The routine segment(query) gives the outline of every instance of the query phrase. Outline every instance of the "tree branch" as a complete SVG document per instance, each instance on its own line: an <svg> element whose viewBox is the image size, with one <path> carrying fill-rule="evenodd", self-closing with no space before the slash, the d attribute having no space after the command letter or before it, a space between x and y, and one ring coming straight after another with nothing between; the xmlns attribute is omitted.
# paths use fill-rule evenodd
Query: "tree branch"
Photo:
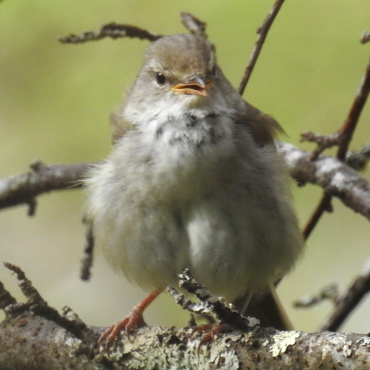
<svg viewBox="0 0 370 370"><path fill-rule="evenodd" d="M360 41L363 45L364 44L368 42L370 42L370 31L367 30L366 32L365 30L361 36Z"/></svg>
<svg viewBox="0 0 370 370"><path fill-rule="evenodd" d="M370 183L363 177L347 165L332 157L321 156L315 161L311 161L311 153L299 149L289 143L280 143L278 148L285 159L292 176L302 183L310 183L321 186L327 194L338 197L346 206L370 219ZM13 176L0 180L0 210L22 204L28 204L41 194L57 190L75 189L81 186L81 181L90 167L94 163L79 163L66 165L40 165L29 172Z"/></svg>
<svg viewBox="0 0 370 370"><path fill-rule="evenodd" d="M31 166L31 171L22 174L16 175L6 178L0 180L0 209L8 208L14 206L24 204L35 204L35 198L41 194L57 190L74 189L81 186L81 180L92 164L90 163L80 163L64 165L54 165L48 166L38 162Z"/></svg>
<svg viewBox="0 0 370 370"><path fill-rule="evenodd" d="M370 260L368 260L362 273L351 285L345 293L340 297L336 299L335 304L335 309L334 311L327 320L322 326L320 330L325 330L336 331L343 323L358 304L359 304L366 294L370 292Z"/></svg>
<svg viewBox="0 0 370 370"><path fill-rule="evenodd" d="M279 150L283 155L293 178L302 183L310 183L321 186L328 195L338 197L343 203L354 211L361 214L370 220L370 182L368 181L354 170L337 159L331 157L320 155L316 161L311 161L311 153L299 149L291 144L281 143L279 146Z"/></svg>
<svg viewBox="0 0 370 370"><path fill-rule="evenodd" d="M181 17L182 23L192 34L200 36L206 39L207 39L206 30L206 23L196 18L196 17L189 13L185 12L181 12Z"/></svg>
<svg viewBox="0 0 370 370"><path fill-rule="evenodd" d="M328 332L308 333L296 331L280 332L270 328L253 327L246 332L236 331L217 335L208 345L201 345L202 337L190 328L176 328L146 327L138 329L129 340L126 334L122 334L122 338L115 342L115 346L108 351L87 352L81 348L92 348L96 346L96 340L102 328L89 328L93 335L81 341L73 331L61 326L62 321L41 314L30 305L22 305L23 310L18 309L20 304L10 300L5 309L7 317L0 325L0 369L37 369L42 370L71 368L92 369L103 369L133 368L137 369L168 368L211 368L224 369L249 368L260 369L285 368L294 362L294 368L334 368L339 365L344 368L364 368L370 361L369 350L370 340L368 336L349 333L345 334ZM17 275L31 290L33 298L36 290L20 269L10 265ZM0 287L0 296L8 295L4 288ZM40 295L33 303L37 305L38 299L45 302ZM69 319L73 321L75 314Z"/></svg>
<svg viewBox="0 0 370 370"><path fill-rule="evenodd" d="M307 134L302 135L303 140L311 139L319 144L312 156L313 160L328 147L331 147L334 143L339 145L336 157L341 161L345 161L347 154L350 142L352 138L368 96L370 92L370 59L369 59L364 76L361 82L360 86L348 113L345 121L338 132L328 137L325 141L321 135L315 135L307 136ZM311 217L307 223L303 231L303 236L307 239L325 211L331 211L331 194L326 191Z"/></svg>
<svg viewBox="0 0 370 370"><path fill-rule="evenodd" d="M64 44L78 44L87 42L92 41L96 41L105 38L109 37L114 39L127 37L132 38L138 38L144 40L154 41L164 36L163 35L155 34L141 28L135 26L119 24L115 23L108 23L110 24L103 25L100 30L90 31L84 32L79 35L71 34L71 35L59 38L59 41Z"/></svg>
<svg viewBox="0 0 370 370"><path fill-rule="evenodd" d="M257 61L268 33L277 15L285 0L277 0L271 9L268 15L261 26L257 30L258 37L243 76L238 89L239 94L243 95L248 82L253 71L255 65Z"/></svg>

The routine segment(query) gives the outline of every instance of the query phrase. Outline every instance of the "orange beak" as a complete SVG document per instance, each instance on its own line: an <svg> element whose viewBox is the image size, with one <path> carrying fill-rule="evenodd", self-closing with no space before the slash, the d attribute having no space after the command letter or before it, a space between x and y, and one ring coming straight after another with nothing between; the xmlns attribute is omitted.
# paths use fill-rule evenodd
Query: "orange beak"
<svg viewBox="0 0 370 370"><path fill-rule="evenodd" d="M207 96L207 89L211 82L210 80L206 80L206 81L201 77L198 75L194 75L187 79L186 83L182 84L178 84L172 87L171 90L177 92L184 93L182 94L190 95Z"/></svg>

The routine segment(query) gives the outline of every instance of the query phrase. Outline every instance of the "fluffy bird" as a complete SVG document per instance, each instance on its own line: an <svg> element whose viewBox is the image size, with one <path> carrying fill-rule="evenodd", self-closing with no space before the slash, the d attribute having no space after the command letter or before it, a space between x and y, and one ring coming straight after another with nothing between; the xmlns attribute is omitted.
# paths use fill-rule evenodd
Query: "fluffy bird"
<svg viewBox="0 0 370 370"><path fill-rule="evenodd" d="M249 301L250 297L268 295L274 284L292 268L302 251L304 244L293 207L287 171L274 145L274 135L282 129L276 121L243 100L225 77L217 64L213 45L202 37L181 34L161 38L147 47L144 63L124 104L114 115L114 147L110 156L92 169L87 180L87 218L92 226L95 243L103 248L108 261L128 278L150 293L125 319L112 326L102 337L111 341L123 327L128 331L144 323L142 312L167 286L177 286L179 272L188 267L193 276L214 294L224 297L230 302L238 300ZM240 304L244 311L247 304Z"/></svg>

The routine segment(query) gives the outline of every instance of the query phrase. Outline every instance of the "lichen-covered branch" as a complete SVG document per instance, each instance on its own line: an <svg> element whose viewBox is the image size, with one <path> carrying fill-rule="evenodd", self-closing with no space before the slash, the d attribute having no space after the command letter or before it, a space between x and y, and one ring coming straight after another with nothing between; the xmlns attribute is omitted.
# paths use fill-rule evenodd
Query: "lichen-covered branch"
<svg viewBox="0 0 370 370"><path fill-rule="evenodd" d="M347 368L366 369L370 367L369 336L349 333L345 334L329 332L308 333L297 331L277 331L271 328L263 328L259 326L246 327L244 331L235 331L218 335L208 345L202 344L202 334L196 333L192 327L180 328L143 327L137 330L128 338L124 332L109 350L97 350L96 343L102 328L88 327L69 308L64 315L55 314L56 310L50 306L48 310L38 310L37 305L46 306L45 301L19 267L8 264L7 267L15 271L23 292L28 299L27 304L17 303L14 298L3 300L3 308L8 317L0 324L0 369L37 369L41 370L74 368L83 369L171 369L183 368L190 369L230 369L251 368L255 369L290 368ZM0 283L0 298L10 295ZM75 330L72 326L88 331L89 335L80 336L80 330ZM65 319L70 322L65 326Z"/></svg>
<svg viewBox="0 0 370 370"><path fill-rule="evenodd" d="M266 328L260 328L247 333L235 332L218 335L212 343L200 346L201 335L192 335L192 328L173 328L147 327L137 330L129 342L125 334L118 347L112 348L110 352L102 352L90 357L79 351L81 341L52 321L29 312L24 312L7 319L0 324L0 369L37 369L41 370L73 368L88 369L116 369L120 368L151 369L185 368L190 369L234 369L247 368L260 369L293 368L298 369L339 368L368 369L370 365L369 345L370 340L368 336L349 333L345 334L329 332L308 333L296 331L281 332ZM100 329L92 328L98 333Z"/></svg>
<svg viewBox="0 0 370 370"><path fill-rule="evenodd" d="M310 183L321 186L326 193L339 198L343 203L354 211L361 214L370 220L370 182L360 175L354 170L334 157L320 156L314 161L311 160L311 153L299 149L291 144L281 143L279 149L284 156L292 177L303 183Z"/></svg>

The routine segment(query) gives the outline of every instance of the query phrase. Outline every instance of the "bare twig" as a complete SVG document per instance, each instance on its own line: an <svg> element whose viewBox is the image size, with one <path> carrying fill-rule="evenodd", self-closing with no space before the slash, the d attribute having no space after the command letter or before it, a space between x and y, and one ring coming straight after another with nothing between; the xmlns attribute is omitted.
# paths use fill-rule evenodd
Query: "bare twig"
<svg viewBox="0 0 370 370"><path fill-rule="evenodd" d="M19 266L8 263L4 263L5 267L9 269L15 273L19 282L19 286L22 292L27 299L27 303L23 304L14 304L14 308L10 306L5 307L7 314L11 314L13 311L18 312L20 309L25 310L29 310L56 323L57 324L67 330L80 339L90 338L95 343L97 339L97 334L92 331L75 315L71 315L71 309L67 308L65 310L66 316L60 315L57 310L48 305L46 301L42 297L32 283L26 276Z"/></svg>
<svg viewBox="0 0 370 370"><path fill-rule="evenodd" d="M191 14L186 12L182 12L181 15L181 19L184 26L193 34L203 37L207 40L206 29L206 23L198 19L194 16Z"/></svg>
<svg viewBox="0 0 370 370"><path fill-rule="evenodd" d="M360 302L365 295L370 292L370 260L368 260L366 264L363 272L353 283L342 297L339 297L336 301L336 308L332 314L322 326L320 330L336 331L342 325L345 320L353 310Z"/></svg>
<svg viewBox="0 0 370 370"><path fill-rule="evenodd" d="M367 65L366 71L357 94L356 95L345 122L339 131L339 135L341 136L341 142L337 154L337 158L344 161L348 150L349 144L352 139L353 135L359 120L360 116L365 105L370 91L370 58Z"/></svg>
<svg viewBox="0 0 370 370"><path fill-rule="evenodd" d="M360 41L363 45L364 44L370 41L370 31L364 31L360 39Z"/></svg>
<svg viewBox="0 0 370 370"><path fill-rule="evenodd" d="M243 95L246 87L254 68L265 41L270 28L285 0L277 0L274 4L265 20L262 25L257 31L258 37L246 68L241 82L238 88L238 92Z"/></svg>
<svg viewBox="0 0 370 370"><path fill-rule="evenodd" d="M367 144L366 146L362 148L359 152L347 152L347 154L346 163L357 171L364 171L370 159L370 144Z"/></svg>
<svg viewBox="0 0 370 370"><path fill-rule="evenodd" d="M314 160L318 157L319 153L320 154L326 149L328 149L334 146L338 146L340 143L341 138L339 134L335 133L331 135L323 135L309 131L302 134L301 135L301 142L307 142L316 143L317 145L317 149L312 152L311 159Z"/></svg>
<svg viewBox="0 0 370 370"><path fill-rule="evenodd" d="M138 38L144 40L154 41L164 36L163 35L155 34L148 31L135 26L112 23L101 26L101 30L89 31L85 32L79 35L72 34L68 36L59 38L60 43L68 44L76 44L83 43L91 41L96 41L107 37L115 39L127 37L132 38Z"/></svg>
<svg viewBox="0 0 370 370"><path fill-rule="evenodd" d="M307 240L310 235L318 223L320 219L324 212L332 213L333 209L332 205L331 200L332 199L330 195L326 193L324 193L318 205L309 219L303 228L302 233L305 240Z"/></svg>
<svg viewBox="0 0 370 370"><path fill-rule="evenodd" d="M5 289L4 285L0 282L0 309L2 309L4 310L7 306L16 304L17 302L15 298Z"/></svg>
<svg viewBox="0 0 370 370"><path fill-rule="evenodd" d="M81 186L81 179L92 164L86 163L76 163L78 164L60 165L53 165L49 166L37 164L38 166L33 165L32 171L2 179L0 181L0 209L2 209L23 204L35 204L35 197L44 193L57 190L74 189Z"/></svg>
<svg viewBox="0 0 370 370"><path fill-rule="evenodd" d="M339 146L336 157L341 161L345 161L348 150L349 144L353 136L354 132L370 91L370 59L369 59L365 73L359 89L357 93L344 123L338 132ZM330 195L324 194L318 205L306 225L303 232L305 239L307 239L323 214L327 210L330 203ZM323 145L320 150L316 150L315 154L316 156L325 149Z"/></svg>
<svg viewBox="0 0 370 370"><path fill-rule="evenodd" d="M46 303L39 293L33 286L31 281L26 277L24 272L17 266L10 263L4 262L4 266L15 273L19 282L19 286L21 290L24 295L28 300L28 304L37 304L41 303L42 304Z"/></svg>
<svg viewBox="0 0 370 370"><path fill-rule="evenodd" d="M293 306L297 308L307 308L312 307L321 303L324 301L328 301L328 300L334 303L337 299L338 295L338 288L337 284L333 283L320 289L319 292L318 292L307 297L302 298L294 302L293 301Z"/></svg>
<svg viewBox="0 0 370 370"><path fill-rule="evenodd" d="M81 266L81 272L80 276L82 280L86 281L90 279L91 275L91 268L93 263L94 241L93 232L93 228L92 223L87 220L83 220L86 225L85 246L84 248Z"/></svg>

